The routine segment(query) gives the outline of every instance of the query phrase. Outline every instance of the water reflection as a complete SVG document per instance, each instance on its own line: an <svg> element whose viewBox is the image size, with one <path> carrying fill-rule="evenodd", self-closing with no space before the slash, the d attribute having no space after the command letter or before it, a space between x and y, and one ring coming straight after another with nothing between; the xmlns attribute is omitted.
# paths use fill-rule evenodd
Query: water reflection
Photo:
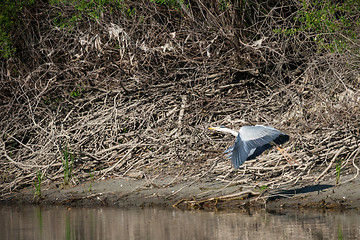
<svg viewBox="0 0 360 240"><path fill-rule="evenodd" d="M201 211L185 212L178 210L168 210L152 208L139 209L99 208L94 209L82 208L49 207L29 206L19 207L9 206L1 206L0 239L339 239L360 239L360 230L359 226L360 218L359 212L336 213L332 212L321 213L317 212L294 212L283 214L274 214L263 212L250 215L237 212L207 212Z"/></svg>

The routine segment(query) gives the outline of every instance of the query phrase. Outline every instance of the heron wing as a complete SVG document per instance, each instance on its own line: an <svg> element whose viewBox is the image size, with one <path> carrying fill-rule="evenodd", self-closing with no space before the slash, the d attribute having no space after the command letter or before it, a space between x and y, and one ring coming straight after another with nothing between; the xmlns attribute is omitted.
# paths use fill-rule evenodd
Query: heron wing
<svg viewBox="0 0 360 240"><path fill-rule="evenodd" d="M231 157L231 161L233 165L234 168L237 169L245 162L247 158L249 153L249 148L245 145L240 136L240 134L238 134L234 146L225 151L227 152L229 157Z"/></svg>
<svg viewBox="0 0 360 240"><path fill-rule="evenodd" d="M261 154L266 150L272 147L269 142L273 141L277 144L281 144L289 140L289 136L282 132L274 128L266 126L260 125L254 126L245 126L241 128L236 138L235 144L224 152L230 158L233 165L236 170L248 159L252 159Z"/></svg>
<svg viewBox="0 0 360 240"><path fill-rule="evenodd" d="M244 145L248 147L248 149L252 149L260 147L274 140L280 136L278 135L286 135L286 134L274 128L266 126L258 125L254 126L245 126L240 129L239 134L240 137L244 144Z"/></svg>

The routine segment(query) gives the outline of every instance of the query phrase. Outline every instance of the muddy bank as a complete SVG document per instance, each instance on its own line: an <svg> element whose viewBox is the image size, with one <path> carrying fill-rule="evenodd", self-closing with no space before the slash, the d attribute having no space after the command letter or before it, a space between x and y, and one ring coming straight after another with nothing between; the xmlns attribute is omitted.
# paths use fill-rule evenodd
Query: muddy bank
<svg viewBox="0 0 360 240"><path fill-rule="evenodd" d="M236 186L235 190L262 197L252 190L258 186L270 186L305 180L311 182L341 169L341 173L356 173L359 165L360 74L357 37L345 43L344 36L350 32L349 40L360 32L357 25L348 30L351 25L338 26L338 16L328 16L338 28L329 34L327 26L308 29L311 23L301 22L289 16L300 16L311 9L317 13L318 6L305 6L297 1L283 1L270 3L237 1L220 10L217 1L189 1L189 7L184 13L182 8L146 1L127 1L118 8L111 3L97 5L103 13L96 18L74 1L37 1L24 5L12 32L16 50L14 57L2 60L0 90L0 190L1 196L34 184L40 175L44 177L43 185L52 184L70 172L75 186L95 178L127 177L128 173L142 171L150 179L171 176L177 176L186 185L193 181L208 189L207 181L213 183L216 178L229 183L236 177L250 186ZM241 171L234 173L222 153L235 142L232 136L211 132L207 128L222 125L237 130L243 126L257 124L273 126L290 136L290 141L283 147L298 164L294 166L288 166L276 150L249 161ZM195 190L190 189L190 194L172 197L176 200L194 195L198 198L226 195L228 191L198 197ZM328 49L329 43L344 42L345 48L338 52ZM339 16L358 19L355 5L353 11L343 11ZM51 200L53 186L48 192L44 190L45 202ZM298 26L288 34L287 26ZM321 41L313 40L315 36L322 36ZM93 190L86 194L101 194ZM84 190L68 190L76 193ZM66 17L60 21L59 14ZM140 181L138 185L147 185Z"/></svg>
<svg viewBox="0 0 360 240"><path fill-rule="evenodd" d="M226 209L240 209L247 210L264 208L270 211L285 209L334 209L338 210L353 209L360 210L360 197L359 178L346 182L354 176L345 176L341 184L335 185L336 180L332 179L314 184L299 183L295 185L274 189L259 189L249 188L245 185L227 183L208 179L190 182L175 183L172 178L155 179L151 182L145 179L123 178L89 182L74 187L60 188L55 186L47 186L42 189L42 198L34 198L34 188L29 188L1 197L1 204L24 204L33 203L43 205L85 206L89 207L100 206L114 206L123 207L136 206L141 207L150 206L186 209L211 209L215 210Z"/></svg>

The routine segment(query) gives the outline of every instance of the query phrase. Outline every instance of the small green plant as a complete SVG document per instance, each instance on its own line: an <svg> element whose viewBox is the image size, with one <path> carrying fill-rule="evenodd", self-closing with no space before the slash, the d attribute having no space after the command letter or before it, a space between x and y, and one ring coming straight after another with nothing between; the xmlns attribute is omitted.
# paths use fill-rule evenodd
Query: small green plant
<svg viewBox="0 0 360 240"><path fill-rule="evenodd" d="M340 183L339 182L340 176L341 171L342 159L338 159L336 163L336 184Z"/></svg>
<svg viewBox="0 0 360 240"><path fill-rule="evenodd" d="M77 91L72 91L70 94L70 96L75 97L75 98L79 96L80 96L81 92L80 90L75 90Z"/></svg>
<svg viewBox="0 0 360 240"><path fill-rule="evenodd" d="M42 172L39 169L36 174L37 178L37 182L35 182L35 189L34 198L38 197L39 198L43 197L42 196L41 191L41 187L43 176Z"/></svg>
<svg viewBox="0 0 360 240"><path fill-rule="evenodd" d="M128 16L131 17L136 14L136 9L134 8L128 8L126 11Z"/></svg>
<svg viewBox="0 0 360 240"><path fill-rule="evenodd" d="M63 154L63 164L64 174L64 185L68 185L70 181L70 179L72 175L72 170L74 162L74 155L70 153L66 145L65 148L62 152Z"/></svg>
<svg viewBox="0 0 360 240"><path fill-rule="evenodd" d="M227 10L230 5L230 1L228 0L220 0L219 3L219 8L222 12L223 11Z"/></svg>
<svg viewBox="0 0 360 240"><path fill-rule="evenodd" d="M77 85L76 90L72 91L70 94L70 96L75 97L75 98L80 96L83 91L85 91L85 89L80 86L82 85Z"/></svg>
<svg viewBox="0 0 360 240"><path fill-rule="evenodd" d="M93 169L92 172L89 173L91 182L90 183L88 191L91 192L92 188L92 182L94 182L94 178L95 174Z"/></svg>
<svg viewBox="0 0 360 240"><path fill-rule="evenodd" d="M261 189L263 191L268 189L268 186L266 185L264 185L260 187L260 191Z"/></svg>
<svg viewBox="0 0 360 240"><path fill-rule="evenodd" d="M268 186L266 185L264 185L259 187L258 186L257 190L262 192L268 189Z"/></svg>

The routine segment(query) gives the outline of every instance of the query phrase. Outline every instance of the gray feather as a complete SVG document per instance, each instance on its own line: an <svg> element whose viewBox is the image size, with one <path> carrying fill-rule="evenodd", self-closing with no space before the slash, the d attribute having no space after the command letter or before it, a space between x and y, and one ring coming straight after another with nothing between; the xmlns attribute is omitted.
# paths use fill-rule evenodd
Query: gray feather
<svg viewBox="0 0 360 240"><path fill-rule="evenodd" d="M231 161L233 165L234 168L237 169L245 162L248 156L249 152L249 150L245 143L242 140L240 136L240 134L238 134L234 145L231 157Z"/></svg>
<svg viewBox="0 0 360 240"><path fill-rule="evenodd" d="M274 128L260 125L254 126L245 126L241 128L239 132L234 145L225 151L228 157L230 158L234 168L237 169L246 161L248 157L252 155L256 150L256 149L261 147L265 145L279 137L279 135L286 135L286 134Z"/></svg>

